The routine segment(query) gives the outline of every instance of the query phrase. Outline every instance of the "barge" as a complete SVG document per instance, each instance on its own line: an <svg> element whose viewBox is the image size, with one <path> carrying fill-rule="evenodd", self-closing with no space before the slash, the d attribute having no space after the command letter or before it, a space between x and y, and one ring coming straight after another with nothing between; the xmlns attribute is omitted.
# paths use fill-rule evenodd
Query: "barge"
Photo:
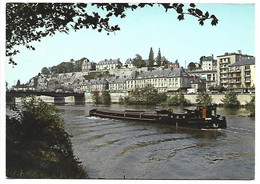
<svg viewBox="0 0 260 184"><path fill-rule="evenodd" d="M225 128L227 127L226 118L217 114L216 111L216 105L208 105L206 106L197 106L196 109L191 110L189 109L184 109L184 112L182 113L173 112L172 109L162 110L155 110L155 112L146 112L142 110L126 110L122 111L116 110L100 109L94 108L89 111L89 116L95 116L103 118L107 118L127 120L143 121L160 123L164 123L171 124L174 126L187 127L203 129L203 128L208 129Z"/></svg>

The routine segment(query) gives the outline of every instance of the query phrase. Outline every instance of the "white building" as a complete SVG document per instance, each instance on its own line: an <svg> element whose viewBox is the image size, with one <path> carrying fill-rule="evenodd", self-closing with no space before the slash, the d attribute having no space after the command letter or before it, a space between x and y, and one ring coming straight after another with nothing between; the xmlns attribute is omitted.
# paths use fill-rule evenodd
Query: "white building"
<svg viewBox="0 0 260 184"><path fill-rule="evenodd" d="M121 64L119 57L118 59L112 59L108 60L106 59L102 61L99 62L96 66L96 70L108 70L120 68L122 66L122 62Z"/></svg>
<svg viewBox="0 0 260 184"><path fill-rule="evenodd" d="M133 72L131 76L126 80L126 87L128 91L131 91L137 88L142 88L149 84L155 87L158 91L159 92L173 92L179 90L183 90L185 91L186 89L191 87L191 81L192 77L191 77L181 68L177 68L173 69L155 70L150 71L146 71L136 72L138 71Z"/></svg>
<svg viewBox="0 0 260 184"><path fill-rule="evenodd" d="M217 60L214 60L213 54L212 56L210 56L202 58L201 63L201 69L204 70L216 70L217 62Z"/></svg>

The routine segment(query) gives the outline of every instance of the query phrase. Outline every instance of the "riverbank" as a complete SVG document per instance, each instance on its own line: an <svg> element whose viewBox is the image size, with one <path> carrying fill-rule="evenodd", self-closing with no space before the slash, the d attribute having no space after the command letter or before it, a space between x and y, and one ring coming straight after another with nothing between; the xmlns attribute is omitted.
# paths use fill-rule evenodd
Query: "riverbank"
<svg viewBox="0 0 260 184"><path fill-rule="evenodd" d="M252 99L253 95L249 94L238 94L237 97L239 101L241 106L243 106ZM128 93L110 93L111 99L111 103L119 103L120 99L125 97L128 96ZM210 95L212 99L212 103L222 106L223 104L221 100L222 99L224 98L225 94L210 94ZM197 104L196 100L197 94L186 94L184 95L185 99L189 100L193 105ZM54 97L42 96L40 96L36 98L48 103L54 103ZM92 97L92 93L85 93L85 99L84 103L93 103ZM71 104L75 103L75 100L73 96L69 97L65 97L64 99L64 103L67 104ZM21 101L21 98L17 97L19 98L15 98L15 102L18 103L22 102ZM176 94L168 94L167 96L171 97L175 95Z"/></svg>

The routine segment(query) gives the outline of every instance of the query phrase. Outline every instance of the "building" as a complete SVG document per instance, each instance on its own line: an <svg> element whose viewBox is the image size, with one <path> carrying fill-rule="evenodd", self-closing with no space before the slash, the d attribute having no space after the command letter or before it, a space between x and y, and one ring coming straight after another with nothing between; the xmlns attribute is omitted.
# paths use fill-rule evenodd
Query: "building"
<svg viewBox="0 0 260 184"><path fill-rule="evenodd" d="M155 87L158 91L159 92L171 92L182 91L186 91L186 89L191 87L191 81L192 77L187 74L183 69L184 68L178 68L174 69L165 69L161 70L143 71L139 71L141 72L134 71L130 77L126 80L126 87L128 92L129 92L137 88L142 88L149 84Z"/></svg>
<svg viewBox="0 0 260 184"><path fill-rule="evenodd" d="M108 84L109 82L109 91L112 92L126 92L126 82L127 78L126 77L122 77L116 76L116 77L109 79Z"/></svg>
<svg viewBox="0 0 260 184"><path fill-rule="evenodd" d="M77 83L79 84L74 85L74 91L79 92L100 92L104 91L108 89L108 81L104 78L97 78L99 79L95 79L85 80L84 81Z"/></svg>
<svg viewBox="0 0 260 184"><path fill-rule="evenodd" d="M86 72L96 70L96 63L92 62L91 62L87 59L85 59L82 64L82 72Z"/></svg>
<svg viewBox="0 0 260 184"><path fill-rule="evenodd" d="M130 58L126 60L125 65L127 68L134 68L135 66L133 64L133 59Z"/></svg>
<svg viewBox="0 0 260 184"><path fill-rule="evenodd" d="M239 51L236 53L227 53L227 52L223 55L217 56L217 84L222 86L226 88L228 88L230 83L229 82L229 65L231 65L245 58L249 58L253 57L253 56L242 54L241 50L237 50Z"/></svg>
<svg viewBox="0 0 260 184"><path fill-rule="evenodd" d="M191 82L191 88L194 89L195 94L196 93L201 92L205 92L206 90L206 82L205 80L200 78L201 77L194 76Z"/></svg>
<svg viewBox="0 0 260 184"><path fill-rule="evenodd" d="M204 70L216 70L217 64L217 60L214 60L214 56L212 55L213 56L204 57L202 58L201 63L201 69Z"/></svg>
<svg viewBox="0 0 260 184"><path fill-rule="evenodd" d="M170 63L168 64L168 68L172 69L176 68L180 68L180 66L178 61L177 59L174 63Z"/></svg>
<svg viewBox="0 0 260 184"><path fill-rule="evenodd" d="M191 71L188 71L187 73L192 76L197 76L201 78L201 79L205 81L206 85L206 91L208 91L208 88L211 86L216 86L217 84L217 70L195 70Z"/></svg>
<svg viewBox="0 0 260 184"><path fill-rule="evenodd" d="M249 57L251 58L246 58L242 59L237 62L230 65L229 66L229 88L232 88L234 91L239 92L254 92L255 88L255 58L253 57Z"/></svg>
<svg viewBox="0 0 260 184"><path fill-rule="evenodd" d="M96 66L96 70L108 70L120 68L122 66L122 62L121 64L119 57L118 59L112 59L108 60L106 59L102 61L99 62Z"/></svg>

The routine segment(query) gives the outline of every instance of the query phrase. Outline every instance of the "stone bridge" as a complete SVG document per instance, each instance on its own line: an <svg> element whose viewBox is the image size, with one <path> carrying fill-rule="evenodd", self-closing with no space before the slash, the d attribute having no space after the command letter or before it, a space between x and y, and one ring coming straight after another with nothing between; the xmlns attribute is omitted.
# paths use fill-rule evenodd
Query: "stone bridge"
<svg viewBox="0 0 260 184"><path fill-rule="evenodd" d="M25 97L32 96L45 96L54 97L54 104L65 104L65 97L74 97L74 100L75 104L84 104L85 102L85 97L84 93L66 92L56 92L38 91L7 91L6 94L6 104L15 104L15 99L16 97L20 97L27 96Z"/></svg>

